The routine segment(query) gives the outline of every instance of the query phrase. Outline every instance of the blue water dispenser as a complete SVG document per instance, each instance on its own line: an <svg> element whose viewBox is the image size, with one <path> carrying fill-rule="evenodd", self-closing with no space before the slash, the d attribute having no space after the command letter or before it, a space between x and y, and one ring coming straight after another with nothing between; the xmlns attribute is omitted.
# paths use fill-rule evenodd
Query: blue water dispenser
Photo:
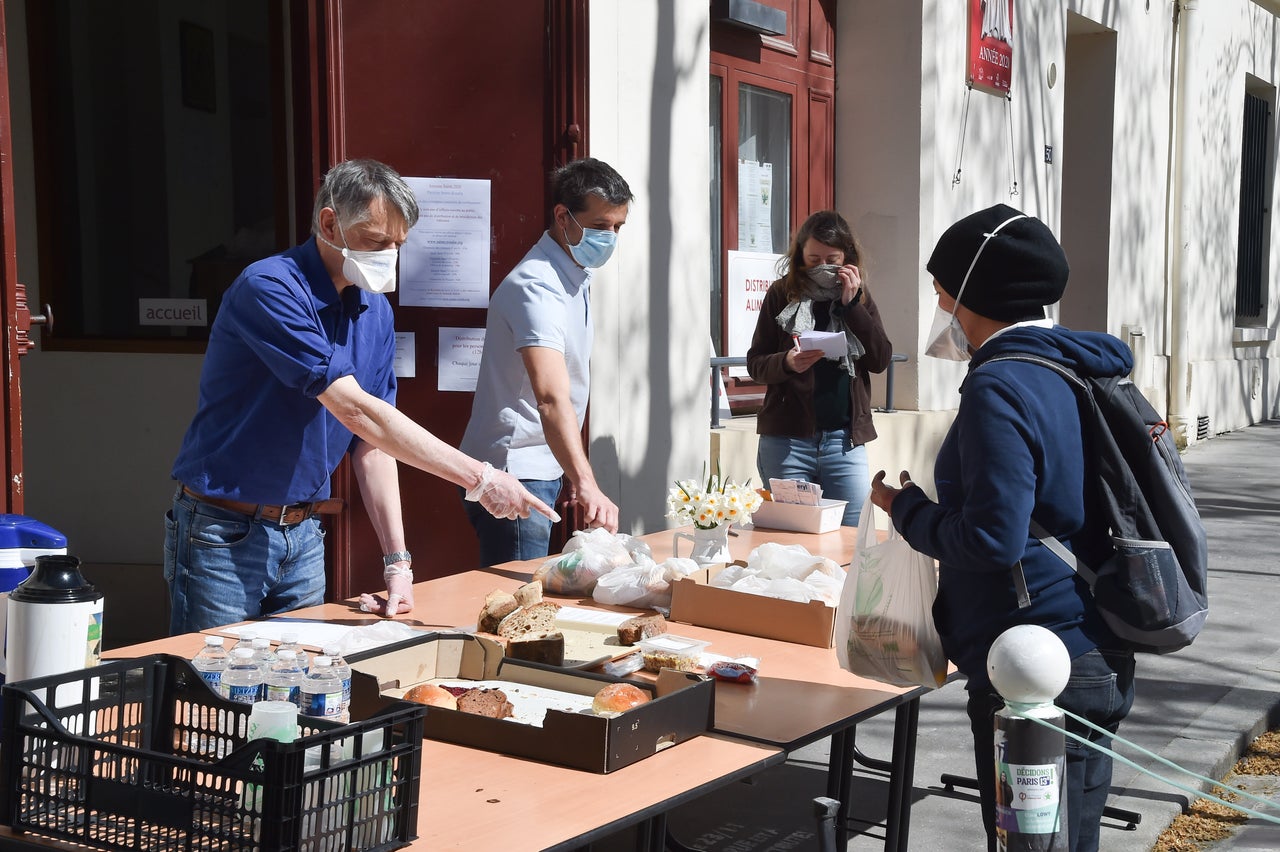
<svg viewBox="0 0 1280 852"><path fill-rule="evenodd" d="M29 517L13 514L0 514L0 638L5 637L8 603L8 594L28 577L37 557L45 555L65 555L67 551L67 541L64 535L43 523ZM7 671L4 653L0 655L0 684L4 681Z"/></svg>

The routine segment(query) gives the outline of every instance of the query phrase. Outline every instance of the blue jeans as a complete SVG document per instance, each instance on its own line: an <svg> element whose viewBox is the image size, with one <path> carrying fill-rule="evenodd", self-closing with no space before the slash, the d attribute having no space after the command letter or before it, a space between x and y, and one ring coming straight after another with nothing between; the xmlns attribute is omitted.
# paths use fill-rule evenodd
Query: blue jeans
<svg viewBox="0 0 1280 852"><path fill-rule="evenodd" d="M171 594L170 635L197 631L323 603L326 584L324 565L324 530L316 516L292 526L282 526L199 502L184 493L179 485L171 510L165 515L164 575Z"/></svg>
<svg viewBox="0 0 1280 852"><path fill-rule="evenodd" d="M851 446L848 429L835 430L820 430L809 438L797 438L761 435L758 441L757 465L763 488L767 488L769 478L806 480L821 485L824 499L846 500L847 504L842 522L843 526L858 526L861 509L870 489L870 479L865 445Z"/></svg>
<svg viewBox="0 0 1280 852"><path fill-rule="evenodd" d="M1068 684L1055 701L1057 706L1083 717L1114 734L1134 702L1134 658L1131 652L1093 650L1073 660ZM1112 758L1066 737L1066 758L1067 822L1071 852L1096 852L1099 845L1100 821L1109 791L1112 774ZM993 689L969 691L967 708L973 735L982 813L990 852L997 850L995 827L994 731L993 716L1005 703ZM1107 748L1111 746L1111 738L1088 729L1068 718L1064 728Z"/></svg>
<svg viewBox="0 0 1280 852"><path fill-rule="evenodd" d="M548 554L552 526L552 522L540 513L532 512L529 518L512 520L495 518L478 502L464 501L464 507L479 540L481 568L512 561L545 558ZM561 490L562 478L551 480L520 480L527 490L553 508Z"/></svg>

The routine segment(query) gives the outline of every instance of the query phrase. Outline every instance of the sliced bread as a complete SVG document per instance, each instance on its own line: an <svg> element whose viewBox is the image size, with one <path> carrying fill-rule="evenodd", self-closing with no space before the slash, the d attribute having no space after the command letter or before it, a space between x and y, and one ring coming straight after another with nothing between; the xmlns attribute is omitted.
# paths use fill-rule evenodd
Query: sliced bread
<svg viewBox="0 0 1280 852"><path fill-rule="evenodd" d="M514 708L502 690L483 687L478 687L467 690L457 697L457 709L463 712L498 719L503 719L512 716Z"/></svg>
<svg viewBox="0 0 1280 852"><path fill-rule="evenodd" d="M550 632L548 633L530 633L510 638L507 644L505 655L511 658L554 666L563 666L565 656L565 638L562 632Z"/></svg>
<svg viewBox="0 0 1280 852"><path fill-rule="evenodd" d="M544 601L526 607L518 608L502 619L495 632L502 637L512 638L531 633L555 632L555 618L561 606L552 602Z"/></svg>

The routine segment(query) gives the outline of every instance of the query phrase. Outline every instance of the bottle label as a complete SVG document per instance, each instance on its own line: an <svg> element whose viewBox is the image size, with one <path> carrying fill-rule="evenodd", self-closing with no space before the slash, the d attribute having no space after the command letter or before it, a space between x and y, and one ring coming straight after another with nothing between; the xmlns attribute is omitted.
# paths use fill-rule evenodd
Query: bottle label
<svg viewBox="0 0 1280 852"><path fill-rule="evenodd" d="M260 687L258 684L241 685L227 685L224 681L224 686L226 690L227 696L231 701L248 704L252 704L259 699Z"/></svg>
<svg viewBox="0 0 1280 852"><path fill-rule="evenodd" d="M332 718L338 716L341 710L342 691L336 691L328 693L304 693L302 711L306 716Z"/></svg>
<svg viewBox="0 0 1280 852"><path fill-rule="evenodd" d="M299 687L295 685L272 685L268 684L266 688L265 700L270 701L287 701L297 703L299 691Z"/></svg>
<svg viewBox="0 0 1280 852"><path fill-rule="evenodd" d="M214 691L218 691L221 681L222 671L219 669L208 670L200 671L201 676L204 680Z"/></svg>

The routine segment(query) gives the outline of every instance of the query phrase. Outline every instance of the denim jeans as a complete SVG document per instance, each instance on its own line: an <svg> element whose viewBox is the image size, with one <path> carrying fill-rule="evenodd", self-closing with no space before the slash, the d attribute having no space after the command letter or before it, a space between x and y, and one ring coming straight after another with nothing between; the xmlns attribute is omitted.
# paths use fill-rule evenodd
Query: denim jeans
<svg viewBox="0 0 1280 852"><path fill-rule="evenodd" d="M1083 717L1114 734L1132 706L1134 698L1134 658L1131 652L1093 650L1073 660L1068 684L1055 702L1057 706ZM1067 824L1072 852L1096 852L1099 845L1100 821L1109 791L1112 773L1112 758L1066 737L1066 758ZM973 736L983 822L987 832L989 852L996 851L994 769L994 713L1005 705L995 689L970 691L967 706ZM1086 728L1073 720L1067 719L1064 728L1107 748L1111 747L1111 738Z"/></svg>
<svg viewBox="0 0 1280 852"><path fill-rule="evenodd" d="M170 590L171 605L170 634L177 635L323 603L326 584L324 565L324 530L316 516L291 526L281 526L200 502L183 493L179 485L171 510L165 515L164 575Z"/></svg>
<svg viewBox="0 0 1280 852"><path fill-rule="evenodd" d="M826 499L846 500L847 504L842 522L843 526L858 526L861 509L870 489L870 479L865 445L851 446L848 429L820 430L809 438L797 438L761 435L758 441L757 465L763 488L768 486L769 478L801 479L820 484Z"/></svg>
<svg viewBox="0 0 1280 852"><path fill-rule="evenodd" d="M480 503L463 500L467 515L478 537L480 552L480 567L486 567L510 561L539 559L548 556L552 522L540 513L532 512L528 518L511 520L496 518L489 514ZM562 478L551 480L520 480L527 490L553 508L561 490Z"/></svg>

